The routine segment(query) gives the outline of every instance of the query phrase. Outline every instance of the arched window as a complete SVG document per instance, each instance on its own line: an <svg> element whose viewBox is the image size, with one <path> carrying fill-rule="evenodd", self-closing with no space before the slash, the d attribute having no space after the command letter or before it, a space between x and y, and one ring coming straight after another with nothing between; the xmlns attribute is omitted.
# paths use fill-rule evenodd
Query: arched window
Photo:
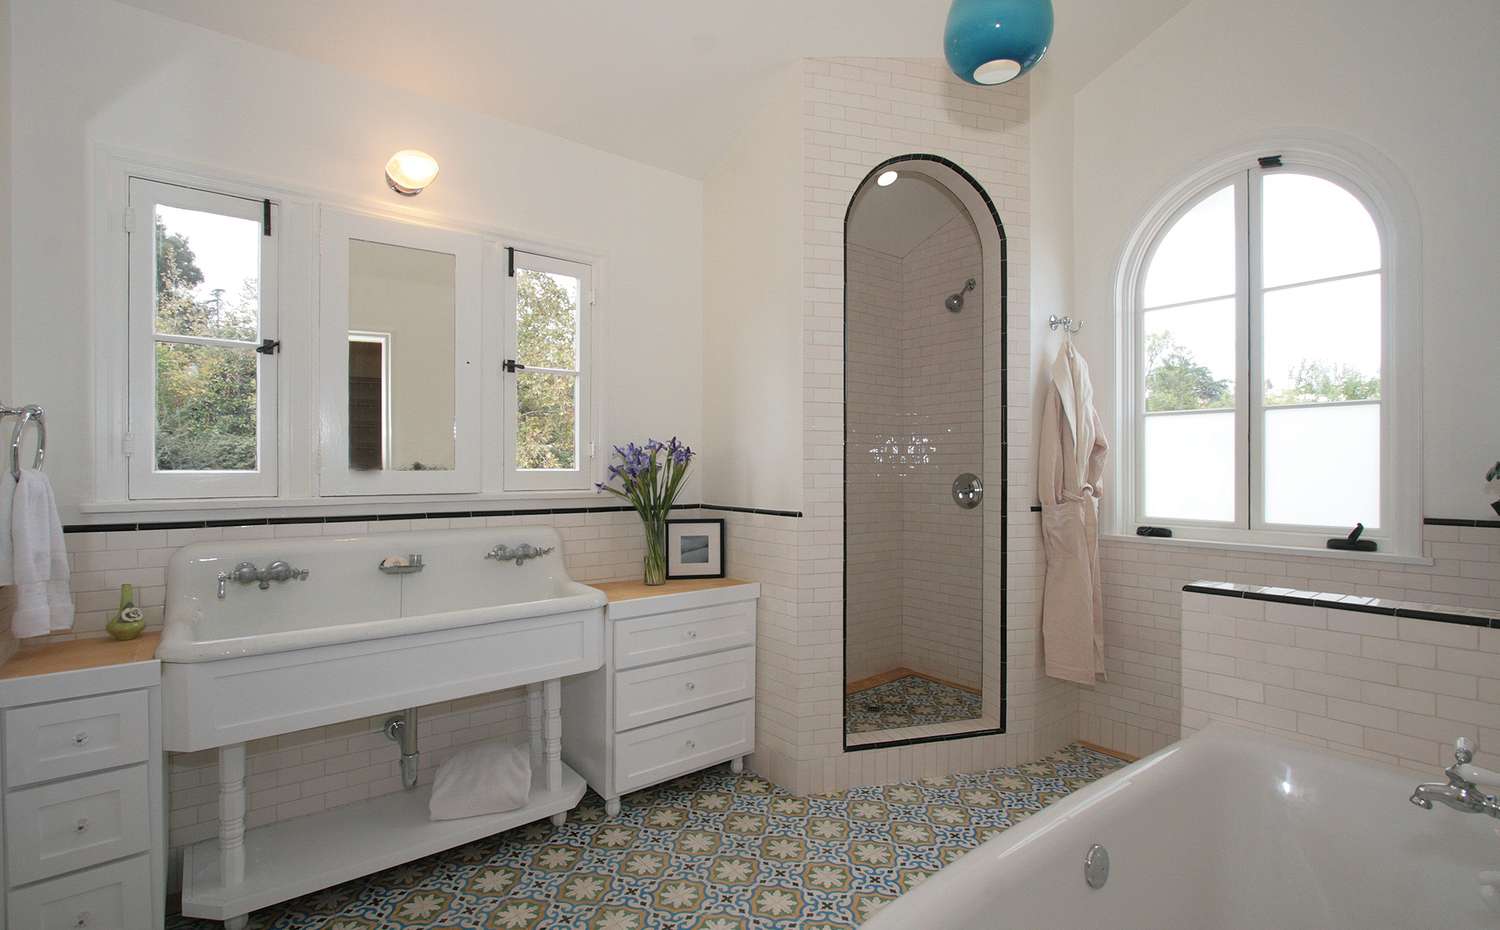
<svg viewBox="0 0 1500 930"><path fill-rule="evenodd" d="M1388 320L1393 312L1387 234L1374 203L1358 184L1323 166L1266 157L1248 167L1216 176L1151 223L1123 291L1134 353L1125 408L1132 412L1130 514L1136 525L1171 526L1179 536L1321 546L1324 539L1363 522L1368 537L1389 540L1393 535L1391 423L1386 375L1393 357Z"/></svg>

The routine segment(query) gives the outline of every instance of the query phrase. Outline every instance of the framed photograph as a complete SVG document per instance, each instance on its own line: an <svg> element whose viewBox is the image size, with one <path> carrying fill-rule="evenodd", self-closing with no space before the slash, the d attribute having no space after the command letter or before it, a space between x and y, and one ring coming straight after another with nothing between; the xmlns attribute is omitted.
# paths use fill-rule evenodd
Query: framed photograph
<svg viewBox="0 0 1500 930"><path fill-rule="evenodd" d="M666 578L671 579L702 578L725 578L724 539L724 519L683 519L667 521L667 565Z"/></svg>

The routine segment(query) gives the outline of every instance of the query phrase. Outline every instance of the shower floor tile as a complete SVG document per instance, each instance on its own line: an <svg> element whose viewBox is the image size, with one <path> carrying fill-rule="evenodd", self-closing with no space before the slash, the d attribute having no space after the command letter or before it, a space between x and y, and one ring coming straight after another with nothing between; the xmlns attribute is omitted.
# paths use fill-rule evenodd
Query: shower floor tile
<svg viewBox="0 0 1500 930"><path fill-rule="evenodd" d="M914 674L909 675L845 695L845 725L847 733L862 733L979 719L982 715L982 698L971 691Z"/></svg>
<svg viewBox="0 0 1500 930"><path fill-rule="evenodd" d="M887 902L992 836L1124 763L1074 744L1035 763L805 797L791 794L752 774L734 775L724 765L624 797L621 814L607 818L601 799L590 793L561 829L542 821L254 913L251 930L791 930L852 930ZM172 916L168 930L221 930L219 923Z"/></svg>

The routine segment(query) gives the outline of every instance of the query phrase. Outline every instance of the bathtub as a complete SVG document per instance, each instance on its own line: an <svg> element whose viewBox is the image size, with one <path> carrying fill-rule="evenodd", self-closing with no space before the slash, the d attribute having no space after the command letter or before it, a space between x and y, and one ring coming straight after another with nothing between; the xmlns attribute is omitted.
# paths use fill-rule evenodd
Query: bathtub
<svg viewBox="0 0 1500 930"><path fill-rule="evenodd" d="M1170 930L1337 928L1500 928L1500 912L1487 905L1477 873L1500 868L1500 821L1439 807L1426 812L1406 800L1419 780L1444 780L1437 769L1425 779L1223 724L1217 724L1092 784L982 845L879 912L863 930L1003 930L1007 928L1092 928ZM1110 864L1108 881L1096 891L1085 881L1085 857L1093 843L1106 847Z"/></svg>

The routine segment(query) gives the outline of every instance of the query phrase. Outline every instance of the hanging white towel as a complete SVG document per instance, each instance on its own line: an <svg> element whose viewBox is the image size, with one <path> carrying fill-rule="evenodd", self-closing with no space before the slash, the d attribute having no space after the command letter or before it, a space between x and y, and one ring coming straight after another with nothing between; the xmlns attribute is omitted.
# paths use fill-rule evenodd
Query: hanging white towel
<svg viewBox="0 0 1500 930"><path fill-rule="evenodd" d="M1045 397L1039 445L1038 492L1042 510L1041 524L1046 565L1042 607L1042 630L1046 675L1090 685L1104 674L1103 621L1101 578L1098 556L1098 507L1108 446L1094 402L1087 365L1070 341L1063 346L1052 368L1052 384Z"/></svg>
<svg viewBox="0 0 1500 930"><path fill-rule="evenodd" d="M69 590L69 568L61 525L52 488L46 476L35 470L23 468L12 497L8 531L10 536L13 583L16 588L16 600L11 627L12 635L18 638L34 637L71 629L74 618L74 609Z"/></svg>
<svg viewBox="0 0 1500 930"><path fill-rule="evenodd" d="M14 585L13 550L11 538L11 516L16 483L8 468L0 467L0 587Z"/></svg>

